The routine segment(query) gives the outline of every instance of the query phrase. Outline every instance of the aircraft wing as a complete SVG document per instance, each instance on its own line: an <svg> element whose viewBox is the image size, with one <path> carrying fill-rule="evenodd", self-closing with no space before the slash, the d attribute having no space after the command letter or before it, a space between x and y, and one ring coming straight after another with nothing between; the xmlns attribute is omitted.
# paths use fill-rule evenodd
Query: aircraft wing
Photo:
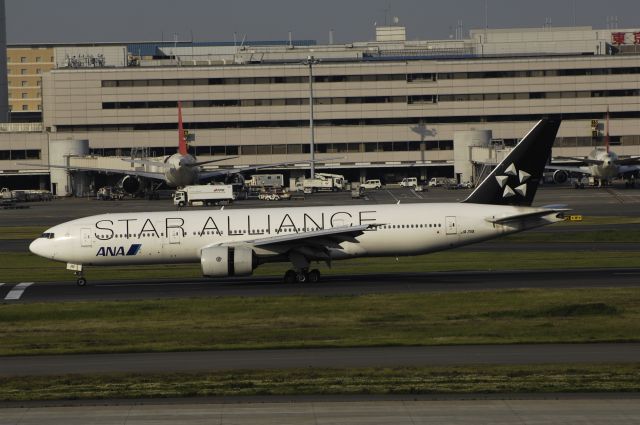
<svg viewBox="0 0 640 425"><path fill-rule="evenodd" d="M621 165L639 165L640 167L640 157L629 157L631 158L617 159L614 164Z"/></svg>
<svg viewBox="0 0 640 425"><path fill-rule="evenodd" d="M554 157L555 160L568 160L580 162L585 164L594 165L602 165L604 161L594 159L575 157L566 157L561 156L557 157Z"/></svg>
<svg viewBox="0 0 640 425"><path fill-rule="evenodd" d="M222 176L226 176L232 174L237 174L249 171L253 171L266 168L289 165L297 163L307 163L311 161L287 161L289 162L276 163L253 166L247 167L216 170L214 171L201 171L199 175L200 180L205 180L211 178Z"/></svg>
<svg viewBox="0 0 640 425"><path fill-rule="evenodd" d="M280 235L269 237L264 237L242 242L241 244L257 247L280 253L295 252L303 256L312 256L315 258L322 258L328 261L331 259L328 250L332 248L338 248L340 243L346 241L357 242L355 237L361 235L364 231L375 228L379 224L363 224L365 225L342 226L321 230ZM232 243L222 245L236 245Z"/></svg>
<svg viewBox="0 0 640 425"><path fill-rule="evenodd" d="M92 171L112 174L133 175L153 179L165 180L164 174L159 172L154 172L134 170L112 169L107 168L87 167L66 166L56 165L46 165L46 167L51 168L56 168L65 169L71 171ZM42 168L44 166L42 164L38 164L20 163L19 165L37 166Z"/></svg>
<svg viewBox="0 0 640 425"><path fill-rule="evenodd" d="M556 165L552 165L545 166L546 171L547 170L558 170L565 171L569 173L591 174L591 171L585 166L574 166Z"/></svg>
<svg viewBox="0 0 640 425"><path fill-rule="evenodd" d="M145 159L131 159L121 158L122 161L129 163L137 164L147 166L157 167L163 169L172 167L170 165L164 162Z"/></svg>

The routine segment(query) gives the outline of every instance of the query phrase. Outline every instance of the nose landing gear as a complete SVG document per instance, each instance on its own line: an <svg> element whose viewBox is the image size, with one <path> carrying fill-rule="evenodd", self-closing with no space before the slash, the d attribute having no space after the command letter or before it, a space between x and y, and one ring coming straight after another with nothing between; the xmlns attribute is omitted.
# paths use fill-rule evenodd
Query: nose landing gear
<svg viewBox="0 0 640 425"><path fill-rule="evenodd" d="M77 278L76 282L78 286L85 286L87 282L87 281L83 274L83 266L80 264L67 263L67 270L72 270Z"/></svg>

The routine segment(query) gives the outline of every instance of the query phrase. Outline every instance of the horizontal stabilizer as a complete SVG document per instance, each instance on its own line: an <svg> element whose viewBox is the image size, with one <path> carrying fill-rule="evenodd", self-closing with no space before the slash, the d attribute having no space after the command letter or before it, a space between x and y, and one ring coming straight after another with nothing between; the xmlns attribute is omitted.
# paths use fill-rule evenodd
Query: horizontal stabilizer
<svg viewBox="0 0 640 425"><path fill-rule="evenodd" d="M501 217L489 217L485 218L486 221L495 224L499 224L526 219L543 217L552 214L559 214L562 216L556 216L559 218L563 218L562 214L566 211L570 211L570 209L544 209L535 211Z"/></svg>

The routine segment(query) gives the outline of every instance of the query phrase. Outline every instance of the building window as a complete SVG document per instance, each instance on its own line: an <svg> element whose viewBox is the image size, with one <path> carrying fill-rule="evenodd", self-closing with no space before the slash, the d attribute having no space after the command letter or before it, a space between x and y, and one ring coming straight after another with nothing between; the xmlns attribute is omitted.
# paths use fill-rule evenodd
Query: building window
<svg viewBox="0 0 640 425"><path fill-rule="evenodd" d="M26 105L22 105L22 110L24 111L28 111L28 105L24 104Z"/></svg>
<svg viewBox="0 0 640 425"><path fill-rule="evenodd" d="M26 81L21 81L21 85L22 87L26 87L28 84L28 82Z"/></svg>
<svg viewBox="0 0 640 425"><path fill-rule="evenodd" d="M22 68L20 71L21 76L22 75L26 75L27 73L27 69Z"/></svg>
<svg viewBox="0 0 640 425"><path fill-rule="evenodd" d="M42 69L41 68L37 68L36 70L36 74L40 74L42 73Z"/></svg>
<svg viewBox="0 0 640 425"><path fill-rule="evenodd" d="M42 62L42 57L38 56L37 58L36 56L36 62L38 63Z"/></svg>
<svg viewBox="0 0 640 425"><path fill-rule="evenodd" d="M20 60L21 63L25 63L27 62L27 58L25 57L21 57Z"/></svg>
<svg viewBox="0 0 640 425"><path fill-rule="evenodd" d="M41 80L39 80L36 82L36 86L40 87L41 85Z"/></svg>
<svg viewBox="0 0 640 425"><path fill-rule="evenodd" d="M21 92L21 98L23 99L27 99L28 97L28 93L23 92L22 94Z"/></svg>

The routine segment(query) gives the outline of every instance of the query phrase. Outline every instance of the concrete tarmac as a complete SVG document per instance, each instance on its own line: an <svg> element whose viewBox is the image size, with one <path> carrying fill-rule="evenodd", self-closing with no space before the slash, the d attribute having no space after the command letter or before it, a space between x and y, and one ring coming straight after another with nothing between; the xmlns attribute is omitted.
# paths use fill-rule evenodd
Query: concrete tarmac
<svg viewBox="0 0 640 425"><path fill-rule="evenodd" d="M640 287L640 269L588 269L566 270L524 271L402 273L370 275L324 276L323 281L317 284L284 284L280 277L238 277L214 279L201 278L177 280L93 281L88 273L89 284L85 287L78 287L71 274L68 282L37 282L25 288L19 298L7 299L8 294L16 288L17 284L7 284L0 286L0 303L58 302L71 301L103 301L224 296L273 296L306 295L326 296L337 295L358 295L376 293L411 293L531 288L556 288Z"/></svg>
<svg viewBox="0 0 640 425"><path fill-rule="evenodd" d="M467 345L404 347L373 347L298 349L240 350L181 352L20 356L3 357L0 363L0 377L33 375L38 376L76 374L115 373L176 373L247 369L340 368L447 366L458 365L506 365L529 364L636 363L640 357L640 343L598 343L594 344L525 344L503 345Z"/></svg>
<svg viewBox="0 0 640 425"><path fill-rule="evenodd" d="M407 398L403 400L341 401L261 402L217 404L213 403L100 405L84 406L12 408L0 409L0 425L59 425L90 424L102 425L119 424L132 425L155 424L161 425L196 424L234 425L277 424L315 425L330 424L356 425L363 424L407 425L428 424L467 425L497 424L579 425L628 425L640 423L640 404L637 398L622 395L618 400L607 397L596 398L583 395L575 398L521 400L416 400Z"/></svg>

